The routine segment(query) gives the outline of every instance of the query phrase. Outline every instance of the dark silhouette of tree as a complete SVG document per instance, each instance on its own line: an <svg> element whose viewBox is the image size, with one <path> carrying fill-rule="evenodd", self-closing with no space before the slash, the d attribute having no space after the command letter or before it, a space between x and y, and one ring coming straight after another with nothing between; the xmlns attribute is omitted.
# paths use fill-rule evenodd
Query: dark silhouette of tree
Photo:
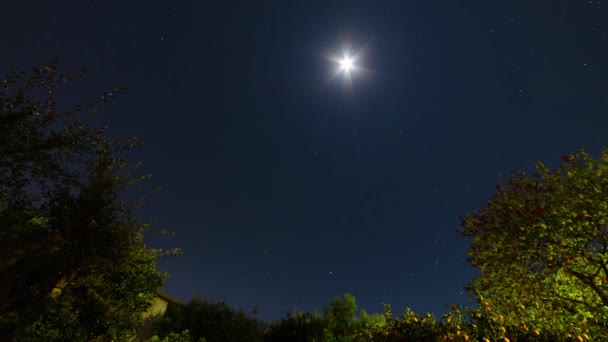
<svg viewBox="0 0 608 342"><path fill-rule="evenodd" d="M140 203L126 201L126 194L133 186L148 177L134 177L135 166L129 165L121 153L138 145L138 140L108 140L103 129L92 128L87 118L95 115L100 105L115 96L122 88L115 88L86 105L62 112L58 108L55 97L56 89L81 76L83 71L67 74L59 73L56 61L28 73L14 71L0 85L0 340L10 340L17 336L20 340L73 341L109 340L123 338L138 327L142 315L164 279L155 269L158 253L145 247L141 232L151 228L149 221L137 219L134 213Z"/></svg>
<svg viewBox="0 0 608 342"><path fill-rule="evenodd" d="M188 304L170 303L164 315L159 322L158 327L158 336L162 338L172 333L188 330L194 341L204 337L207 341L248 342L262 341L264 328L264 324L253 316L245 314L243 311L238 311L231 308L223 302L213 302L205 301L199 298L193 298Z"/></svg>
<svg viewBox="0 0 608 342"><path fill-rule="evenodd" d="M264 334L264 342L307 342L322 341L323 333L323 317L318 314L313 314L306 312L296 312L294 309L294 312L288 313L286 318L272 324L267 328Z"/></svg>
<svg viewBox="0 0 608 342"><path fill-rule="evenodd" d="M368 341L373 340L374 336L384 325L386 321L382 315L370 315L364 310L358 310L355 297L346 293L344 296L335 298L323 311L323 315L317 313L299 312L294 311L287 314L286 318L269 326L264 335L264 341L318 342L323 341Z"/></svg>

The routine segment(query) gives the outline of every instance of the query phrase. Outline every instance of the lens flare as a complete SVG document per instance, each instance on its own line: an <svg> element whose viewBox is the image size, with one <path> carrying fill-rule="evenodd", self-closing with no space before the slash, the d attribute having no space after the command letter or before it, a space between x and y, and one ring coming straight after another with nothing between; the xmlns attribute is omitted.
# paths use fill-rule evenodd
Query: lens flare
<svg viewBox="0 0 608 342"><path fill-rule="evenodd" d="M344 59L340 61L341 69L345 71L345 72L349 72L354 66L352 58L349 57L345 57Z"/></svg>

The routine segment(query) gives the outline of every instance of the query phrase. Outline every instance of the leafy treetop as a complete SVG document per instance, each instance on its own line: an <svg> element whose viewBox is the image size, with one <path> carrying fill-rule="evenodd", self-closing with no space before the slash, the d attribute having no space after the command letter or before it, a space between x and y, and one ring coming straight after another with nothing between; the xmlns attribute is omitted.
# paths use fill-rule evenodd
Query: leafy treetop
<svg viewBox="0 0 608 342"><path fill-rule="evenodd" d="M469 260L472 265L480 269L481 275L471 283L469 289L476 294L485 307L492 307L502 312L506 318L518 321L524 317L538 321L540 325L557 329L567 329L584 324L601 327L608 319L608 228L608 149L604 149L599 159L593 159L583 150L569 156L562 157L562 165L553 171L540 161L536 166L538 172L529 176L524 172L515 172L508 176L505 181L497 186L497 191L482 209L470 213L462 219L460 233L470 238Z"/></svg>

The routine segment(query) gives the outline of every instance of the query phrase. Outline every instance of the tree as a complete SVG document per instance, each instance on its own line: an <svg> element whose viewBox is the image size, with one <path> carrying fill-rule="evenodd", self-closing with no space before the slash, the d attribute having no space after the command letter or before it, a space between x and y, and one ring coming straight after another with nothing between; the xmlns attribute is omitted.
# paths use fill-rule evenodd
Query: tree
<svg viewBox="0 0 608 342"><path fill-rule="evenodd" d="M360 310L357 318L357 307L355 297L346 293L343 297L336 297L328 306L324 307L323 314L295 311L288 313L286 318L269 326L264 335L264 341L291 341L295 342L334 341L368 341L373 340L374 335L385 325L386 321L384 316L376 314L369 315L365 310Z"/></svg>
<svg viewBox="0 0 608 342"><path fill-rule="evenodd" d="M149 221L138 219L135 212L141 203L126 200L127 191L147 177L133 177L136 166L129 165L121 153L138 145L138 140L110 140L104 136L106 130L93 128L83 114L95 115L100 105L122 90L119 86L86 105L64 112L58 111L55 95L57 88L81 76L83 71L60 75L56 61L29 73L14 71L0 84L0 228L0 340L90 341L124 339L138 327L141 318L163 281L163 275L155 270L158 251L148 249L143 242L143 230L152 229Z"/></svg>
<svg viewBox="0 0 608 342"><path fill-rule="evenodd" d="M595 160L582 150L570 156L562 157L563 164L553 171L540 161L536 166L538 172L530 176L523 172L514 172L507 177L506 181L497 185L497 191L482 209L470 213L462 219L460 231L464 236L470 237L469 262L480 270L480 276L471 283L469 289L476 294L486 311L498 311L514 324L523 319L534 322L540 327L557 331L583 329L587 326L597 333L606 332L608 317L608 149L604 149L599 159Z"/></svg>
<svg viewBox="0 0 608 342"><path fill-rule="evenodd" d="M264 342L281 342L285 341L294 342L318 342L322 341L323 333L323 318L319 313L300 312L296 312L294 308L293 312L287 313L287 317L270 325L266 330L264 334Z"/></svg>
<svg viewBox="0 0 608 342"><path fill-rule="evenodd" d="M262 341L264 328L264 324L254 317L248 315L242 311L238 311L231 308L223 302L213 302L205 301L199 298L193 298L188 304L172 303L169 304L165 313L158 324L158 335L162 338L176 332L188 330L193 340L204 339L208 341L245 342L249 342Z"/></svg>
<svg viewBox="0 0 608 342"><path fill-rule="evenodd" d="M361 309L359 313L359 317L355 320L354 335L354 341L369 341L373 340L374 334L382 329L386 324L386 319L383 315L377 314L368 314L365 310Z"/></svg>
<svg viewBox="0 0 608 342"><path fill-rule="evenodd" d="M355 297L346 293L342 298L338 297L333 300L328 307L324 309L324 321L325 341L352 341L355 329L357 305Z"/></svg>

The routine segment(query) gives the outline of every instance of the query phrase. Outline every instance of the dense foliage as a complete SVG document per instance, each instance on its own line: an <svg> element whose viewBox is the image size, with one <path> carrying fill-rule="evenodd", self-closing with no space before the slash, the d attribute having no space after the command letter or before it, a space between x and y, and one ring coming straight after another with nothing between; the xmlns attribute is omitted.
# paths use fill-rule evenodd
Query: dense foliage
<svg viewBox="0 0 608 342"><path fill-rule="evenodd" d="M126 200L126 192L145 177L136 178L132 176L135 167L128 165L120 153L138 144L136 140L107 140L104 130L93 128L87 119L95 115L99 106L122 89L116 88L85 106L77 106L73 110L59 111L56 101L56 90L80 76L81 72L65 75L57 72L56 62L39 68L34 68L31 73L13 71L0 85L0 340L39 341L80 341L125 339L138 328L142 316L162 283L163 277L155 268L158 253L145 247L141 233L150 227L149 222L135 217L136 204Z"/></svg>
<svg viewBox="0 0 608 342"><path fill-rule="evenodd" d="M370 315L364 310L358 310L354 296L346 294L342 297L337 297L323 310L323 314L303 312L295 312L288 313L286 318L269 326L265 333L264 341L295 341L299 342L312 341L336 341L343 342L350 341L367 340L371 339L373 332L384 325L384 318L380 315Z"/></svg>
<svg viewBox="0 0 608 342"><path fill-rule="evenodd" d="M231 308L226 304L222 302L213 302L201 300L200 298L194 298L186 304L174 303L170 303L165 313L158 323L158 334L159 338L167 338L173 333L182 331L188 331L191 339L195 341L201 340L212 341L241 342L249 342L262 341L264 324L252 315L248 315L242 311L238 311Z"/></svg>
<svg viewBox="0 0 608 342"><path fill-rule="evenodd" d="M599 159L595 160L582 150L570 156L562 157L563 165L552 171L542 163L537 164L538 172L530 176L522 172L511 174L504 183L499 184L494 195L483 208L470 214L463 219L461 233L471 238L469 254L471 264L481 270L480 277L469 286L483 305L501 313L509 323L516 324L524 318L542 328L576 334L587 328L597 335L606 333L608 329L608 243L608 150L604 150Z"/></svg>
<svg viewBox="0 0 608 342"><path fill-rule="evenodd" d="M266 330L264 336L264 342L276 342L287 341L298 342L321 341L323 337L323 327L324 325L323 318L319 313L298 312L294 311L286 314L288 315L280 321L272 323Z"/></svg>
<svg viewBox="0 0 608 342"><path fill-rule="evenodd" d="M343 322L347 320L360 323L350 325L350 328L331 332L331 327L336 327L336 322L332 322L333 318L324 315L307 313L291 313L284 319L269 326L265 333L264 341L273 342L277 341L304 342L350 341L357 342L428 342L441 341L482 342L499 341L538 342L585 341L589 340L602 341L601 337L594 336L588 331L580 328L578 333L566 333L539 328L532 323L527 322L525 316L516 324L508 323L503 315L494 313L490 307L470 308L454 306L438 320L430 313L419 315L409 309L399 316L394 316L390 305L385 305L384 316L376 315L364 317L362 310L359 319L354 319L349 313L337 320ZM338 298L331 303L341 302L342 298ZM369 324L361 324L365 320ZM323 311L328 312L329 306Z"/></svg>

